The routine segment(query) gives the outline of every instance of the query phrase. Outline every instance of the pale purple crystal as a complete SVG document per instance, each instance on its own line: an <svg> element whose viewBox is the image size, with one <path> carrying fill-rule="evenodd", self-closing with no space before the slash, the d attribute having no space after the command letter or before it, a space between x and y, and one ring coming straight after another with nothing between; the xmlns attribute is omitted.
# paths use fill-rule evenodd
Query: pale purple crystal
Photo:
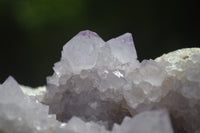
<svg viewBox="0 0 200 133"><path fill-rule="evenodd" d="M137 59L137 55L131 34L127 33L118 37L105 42L94 32L87 30L79 33L66 44L63 49L61 60L53 66L54 74L47 78L47 90L42 101L43 105L39 101L44 94L38 89L37 95L32 91L30 94L31 89L22 92L20 86L11 76L2 84L0 84L0 133L80 133L84 132L89 133L130 133L134 132L139 133L199 133L200 129L200 74L200 48L195 48L178 50L153 60L145 60L140 63Z"/></svg>
<svg viewBox="0 0 200 133"><path fill-rule="evenodd" d="M97 34L91 31L87 30L79 33L68 42L66 44L63 48L62 55L62 59L68 61L74 72L79 72L83 69L91 69L96 64L97 56L100 47L101 47L106 44L105 43Z"/></svg>
<svg viewBox="0 0 200 133"><path fill-rule="evenodd" d="M137 55L134 44L132 37L133 36L129 33L127 33L125 34L120 36L116 38L110 40L106 42L107 46L108 44L114 57L119 60L122 64L130 62L134 62L137 58Z"/></svg>

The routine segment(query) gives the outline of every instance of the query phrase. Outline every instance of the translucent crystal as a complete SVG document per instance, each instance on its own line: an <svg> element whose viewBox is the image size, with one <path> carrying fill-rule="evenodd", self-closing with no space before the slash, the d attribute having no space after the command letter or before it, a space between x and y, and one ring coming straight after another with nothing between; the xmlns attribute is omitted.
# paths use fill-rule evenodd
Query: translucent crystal
<svg viewBox="0 0 200 133"><path fill-rule="evenodd" d="M0 87L0 133L80 133L84 132L91 133L130 133L134 132L141 133L199 133L200 129L200 62L200 48L195 48L181 49L162 56L154 60L145 60L140 63L137 59L137 55L131 34L127 33L123 35L105 42L95 33L87 30L79 33L66 44L63 49L61 60L55 64L53 68L54 72L52 76L47 77L47 86L41 89L33 90L24 86L20 87L14 79L10 76Z"/></svg>
<svg viewBox="0 0 200 133"><path fill-rule="evenodd" d="M122 64L130 62L134 62L137 58L137 56L135 48L133 41L132 36L130 33L126 33L126 34L120 36L116 38L110 40L106 42L107 46L108 44L110 48L113 56L119 60Z"/></svg>
<svg viewBox="0 0 200 133"><path fill-rule="evenodd" d="M79 33L73 38L63 47L62 58L63 59L69 61L69 63L71 66L74 72L79 72L83 69L89 69L93 67L95 65L99 48L103 46L105 42L95 33L91 31L87 30L88 31L83 31Z"/></svg>
<svg viewBox="0 0 200 133"><path fill-rule="evenodd" d="M32 96L25 95L22 91L18 83L11 77L10 77L1 85L0 86L0 132L5 133L45 133L50 132L50 129L53 128L59 127L61 123L57 121L56 120L55 116L51 115L48 115L48 108L47 106L40 103L33 93L35 92L33 91L27 91L27 87L22 89L26 90L26 93L30 92L29 94ZM37 94L38 92L34 93Z"/></svg>
<svg viewBox="0 0 200 133"><path fill-rule="evenodd" d="M171 126L169 116L166 110L157 110L159 111L154 111L144 112L137 115L133 118L131 118L125 117L121 125L115 125L113 129L113 133L130 133L134 132L139 133L173 133L173 130Z"/></svg>
<svg viewBox="0 0 200 133"><path fill-rule="evenodd" d="M131 34L127 33L118 37L105 42L94 33L90 31L81 32L66 44L63 49L63 53L60 62L56 63L54 70L55 72L53 76L48 78L47 83L47 92L43 102L49 105L49 113L56 114L58 121L67 122L74 116L76 116L87 122L93 121L97 123L101 122L110 131L115 123L121 124L125 116L133 117L140 112L156 109L161 109L165 108L169 110L174 122L183 119L183 122L178 125L173 125L176 130L180 130L184 132L192 132L200 128L197 124L186 122L193 119L196 123L200 123L200 119L194 116L200 115L199 109L199 95L200 89L199 84L199 69L200 67L198 58L199 52L193 52L198 50L191 49L191 51L183 50L162 57L155 60L145 60L139 63ZM96 49L91 50L93 54L91 58L88 54L89 47L94 45L99 47ZM190 114L194 111L196 114ZM87 49L83 46L87 45ZM73 60L75 63L71 63ZM185 110L183 114L182 110Z"/></svg>

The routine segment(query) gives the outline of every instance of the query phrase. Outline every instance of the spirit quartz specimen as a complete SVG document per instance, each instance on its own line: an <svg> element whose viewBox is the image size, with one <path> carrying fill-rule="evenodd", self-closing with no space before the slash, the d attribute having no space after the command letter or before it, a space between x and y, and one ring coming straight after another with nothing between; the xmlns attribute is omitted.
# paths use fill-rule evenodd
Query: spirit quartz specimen
<svg viewBox="0 0 200 133"><path fill-rule="evenodd" d="M141 112L145 111L166 108L170 113L172 123L179 123L177 124L173 124L175 132L193 132L199 130L200 126L200 75L200 56L198 48L189 50L176 51L176 55L171 55L170 58L164 56L155 60L145 60L140 63L137 59L137 55L131 33L127 33L106 42L101 39L96 33L88 30L79 33L64 45L61 60L54 65L54 74L50 77L47 78L47 92L45 95L43 102L49 106L49 114L56 114L56 119L62 122L68 122L74 115L85 121L92 121L104 126L111 131L115 123L120 124L126 116L132 117Z"/></svg>
<svg viewBox="0 0 200 133"><path fill-rule="evenodd" d="M79 33L68 42L63 48L61 60L54 65L54 74L47 78L47 90L44 96L37 92L32 91L23 87L20 87L14 79L10 76L0 87L0 133L93 133L186 133L200 133L200 48L182 49L162 56L154 60L145 60L140 63L137 59L137 55L131 34L127 33L116 38L114 38L106 42L95 33L87 30ZM42 104L37 100L43 97Z"/></svg>

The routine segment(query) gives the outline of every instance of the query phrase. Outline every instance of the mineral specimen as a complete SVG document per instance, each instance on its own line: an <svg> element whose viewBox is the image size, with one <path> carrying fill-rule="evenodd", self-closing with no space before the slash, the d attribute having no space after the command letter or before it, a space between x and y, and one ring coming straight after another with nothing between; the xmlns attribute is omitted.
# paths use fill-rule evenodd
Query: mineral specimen
<svg viewBox="0 0 200 133"><path fill-rule="evenodd" d="M130 112L123 96L123 86L129 82L126 78L127 73L126 69L130 71L135 68L139 65L136 53L131 34L127 33L117 38L104 42L96 33L89 31L82 31L69 41L64 47L62 53L62 57L60 62L56 63L54 68L55 72L54 75L47 80L47 84L48 91L45 97L44 102L49 105L50 109L49 110L51 114L56 114L57 119L63 122L66 122L71 119L72 116L77 116L83 119L88 121L92 120L100 123L104 125L108 128L111 128L114 123L121 123L125 115L126 116L131 116Z"/></svg>
<svg viewBox="0 0 200 133"><path fill-rule="evenodd" d="M74 115L85 121L93 121L103 125L108 129L112 129L114 123L120 124L126 116L133 117L140 112L165 108L169 110L173 123L178 123L178 125L174 124L174 129L178 132L193 132L200 128L200 116L200 106L199 102L200 92L200 67L199 48L181 50L182 56L178 50L174 55L169 54L170 58L164 56L155 60L145 60L139 63L131 34L127 33L123 35L105 42L95 33L91 31L82 31L69 41L63 48L61 60L55 64L53 76L47 78L47 91L43 102L49 106L49 114L56 114L56 118L62 122L68 122Z"/></svg>
<svg viewBox="0 0 200 133"><path fill-rule="evenodd" d="M186 133L200 133L200 48L194 48L182 49L162 56L154 60L145 60L140 63L137 59L137 55L131 34L127 33L123 35L105 42L96 33L87 30L79 33L66 44L63 48L61 60L54 65L54 74L47 78L47 86L34 91L24 86L20 87L14 79L10 76L0 87L0 133L93 133Z"/></svg>
<svg viewBox="0 0 200 133"><path fill-rule="evenodd" d="M40 90L44 90L44 88L37 89L40 91L33 91L26 87L24 87L21 91L20 87L15 80L10 76L0 87L0 133L86 133L120 133L122 132L127 133L131 133L134 129L138 133L146 133L150 131L156 133L173 133L170 122L168 114L166 110L162 110L145 112L141 113L133 118L129 118L127 117L123 120L122 125L114 125L113 131L109 131L105 129L105 127L99 124L92 122L85 122L79 118L74 115L71 120L67 123L61 123L57 121L53 115L48 115L48 107L39 103L35 97L32 97L33 95L36 96L41 94ZM23 94L24 91L28 95Z"/></svg>
<svg viewBox="0 0 200 133"><path fill-rule="evenodd" d="M7 133L36 133L36 132L40 133L49 132L50 128L56 126L58 122L55 121L55 117L51 116L48 116L48 107L43 105L34 97L28 96L23 94L23 93L17 82L11 77L10 77L1 85L0 86L0 132Z"/></svg>

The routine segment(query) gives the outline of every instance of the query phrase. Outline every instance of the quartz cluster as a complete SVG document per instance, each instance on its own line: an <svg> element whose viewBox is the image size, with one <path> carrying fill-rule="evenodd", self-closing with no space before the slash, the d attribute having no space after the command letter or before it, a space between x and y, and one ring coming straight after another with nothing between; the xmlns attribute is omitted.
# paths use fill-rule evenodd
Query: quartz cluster
<svg viewBox="0 0 200 133"><path fill-rule="evenodd" d="M87 30L79 33L66 44L63 49L61 60L54 65L54 74L50 77L47 78L47 92L45 95L43 102L49 106L49 114L56 114L56 119L62 122L68 122L74 115L85 121L93 121L101 125L103 125L108 129L112 129L114 123L121 124L125 116L133 117L140 112L165 108L169 111L175 132L194 132L200 129L200 99L200 50L197 48L180 50L174 53L174 55L169 54L155 60L145 60L140 63L137 59L137 55L131 33L127 33L118 37L105 42L96 33Z"/></svg>
<svg viewBox="0 0 200 133"><path fill-rule="evenodd" d="M47 78L46 92L44 88L33 91L25 87L21 86L10 76L0 87L0 133L95 133L200 133L200 48L191 48L178 50L162 56L154 60L144 60L140 63L137 59L137 55L131 34L127 33L118 37L105 42L94 32L87 30L79 33L66 44L63 48L61 60L54 65L54 74Z"/></svg>
<svg viewBox="0 0 200 133"><path fill-rule="evenodd" d="M35 91L23 86L20 88L19 84L10 76L4 83L0 85L0 133L122 133L122 132L126 133L130 133L134 130L138 133L145 133L149 132L156 133L173 133L170 122L169 116L167 110L161 110L144 112L137 115L133 118L125 117L121 125L115 124L112 132L105 129L105 127L99 124L92 122L86 122L75 116L67 123L62 123L56 120L54 115L48 115L48 106L41 104L38 100L38 96L42 95L41 89L43 92L44 88L41 88Z"/></svg>
<svg viewBox="0 0 200 133"><path fill-rule="evenodd" d="M35 96L29 96L24 94L19 85L12 77L10 77L1 85L0 86L0 133L39 133L50 132L51 128L55 127L59 122L55 122L55 116L51 115L53 116L48 115L48 107L40 103Z"/></svg>

